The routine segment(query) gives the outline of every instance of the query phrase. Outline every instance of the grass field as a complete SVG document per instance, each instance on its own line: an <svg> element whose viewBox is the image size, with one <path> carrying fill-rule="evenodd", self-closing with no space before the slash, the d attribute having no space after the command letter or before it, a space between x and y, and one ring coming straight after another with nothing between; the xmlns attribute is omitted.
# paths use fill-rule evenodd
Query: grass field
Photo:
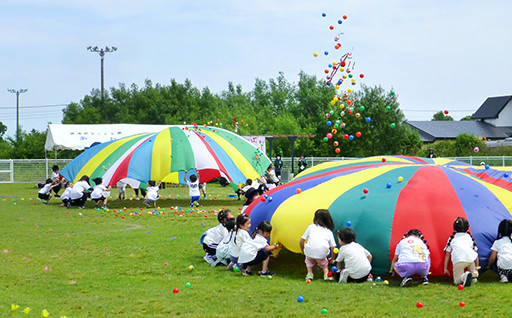
<svg viewBox="0 0 512 318"><path fill-rule="evenodd" d="M512 284L498 284L496 274L490 273L483 275L477 284L459 292L449 278L431 278L430 285L399 288L400 279L385 277L391 283L340 284L316 280L309 284L304 283L305 269L302 256L284 251L270 262L270 270L277 272L273 279L258 276L242 277L240 273L228 272L222 267L211 268L203 259L204 253L198 243L201 233L218 223L212 211L225 207L237 213L242 201L227 199L230 188L208 185L210 200L202 200L204 212L184 212L181 217L172 207L188 207L187 188L167 188L159 193L164 197L180 195L178 199L160 200L159 204L165 214L148 216L148 209L144 209L139 217L142 201L113 201L109 204L110 210L104 214L91 208L93 204L88 201L86 210L58 208L59 200L52 199L49 206L42 205L37 198L36 185L20 184L0 184L0 317L41 317L45 308L52 317L253 317L261 316L280 317L343 316L347 317L414 316L445 317L492 317L509 316ZM306 299L303 303L296 302L299 295ZM27 307L32 309L27 315L21 312ZM415 308L418 302L423 302L423 309ZM20 307L11 312L11 303ZM329 312L325 315L320 314L323 307ZM116 218L114 210L122 209ZM179 288L179 293L173 294L173 288ZM465 302L465 307L458 307L461 301ZM137 215L129 216L137 210ZM195 266L191 272L189 265Z"/></svg>

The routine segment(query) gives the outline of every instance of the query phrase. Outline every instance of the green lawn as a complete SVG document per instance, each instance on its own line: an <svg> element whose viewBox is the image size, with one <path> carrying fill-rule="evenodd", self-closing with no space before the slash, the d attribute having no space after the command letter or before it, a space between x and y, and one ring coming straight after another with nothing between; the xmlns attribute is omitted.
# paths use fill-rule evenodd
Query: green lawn
<svg viewBox="0 0 512 318"><path fill-rule="evenodd" d="M273 316L280 317L343 316L347 317L406 316L509 316L508 303L512 296L512 285L498 283L496 275L489 273L483 276L478 283L462 291L453 286L449 278L432 278L429 286L398 287L400 279L385 277L391 283L342 284L314 281L310 284L304 283L305 269L302 256L283 251L278 258L271 260L270 269L278 274L271 280L261 276L243 277L239 273L228 272L222 267L211 268L203 259L204 253L198 243L200 235L208 228L218 224L213 211L225 207L237 213L242 201L227 199L230 188L208 185L211 200L201 200L206 212L184 212L181 217L171 207L188 207L188 190L184 188L168 188L160 192L163 197L180 195L178 199L160 200L159 204L165 214L148 216L148 209L144 209L142 215L129 216L143 206L141 201L113 201L109 204L110 210L104 214L91 208L93 204L88 201L86 210L58 208L58 200L53 199L47 207L37 200L37 190L33 184L0 184L0 317L41 317L44 308L53 317L207 317L240 317ZM11 303L20 306L15 312L11 312ZM296 302L299 295L306 299L303 303ZM21 311L27 307L32 308L28 315ZM327 315L320 315L322 308L329 310ZM416 302L423 302L423 308L417 309ZM113 210L126 208L116 216ZM466 307L459 307L459 301L465 301ZM173 294L173 288L179 288L179 293ZM18 196L14 200L5 196ZM191 272L189 265L195 266Z"/></svg>

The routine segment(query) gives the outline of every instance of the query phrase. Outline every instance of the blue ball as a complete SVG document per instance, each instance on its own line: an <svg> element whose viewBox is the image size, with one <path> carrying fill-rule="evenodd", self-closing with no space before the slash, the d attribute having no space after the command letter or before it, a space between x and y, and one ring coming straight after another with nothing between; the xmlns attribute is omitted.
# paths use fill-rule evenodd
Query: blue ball
<svg viewBox="0 0 512 318"><path fill-rule="evenodd" d="M381 277L377 277L376 280L378 282L382 281L381 280Z"/></svg>
<svg viewBox="0 0 512 318"><path fill-rule="evenodd" d="M371 122L371 118L369 117L367 117L366 120L367 123L370 123Z"/></svg>
<svg viewBox="0 0 512 318"><path fill-rule="evenodd" d="M331 82L327 82L327 85L330 86L331 84Z"/></svg>
<svg viewBox="0 0 512 318"><path fill-rule="evenodd" d="M346 221L346 224L349 228L352 224L352 223L349 219L349 221Z"/></svg>
<svg viewBox="0 0 512 318"><path fill-rule="evenodd" d="M271 202L273 198L270 196L267 198L268 202Z"/></svg>
<svg viewBox="0 0 512 318"><path fill-rule="evenodd" d="M338 24L342 24L343 21L342 20L338 20Z"/></svg>
<svg viewBox="0 0 512 318"><path fill-rule="evenodd" d="M327 50L326 52L325 50L324 55L328 55L329 54Z"/></svg>
<svg viewBox="0 0 512 318"><path fill-rule="evenodd" d="M509 177L509 173L504 173L504 177L507 178Z"/></svg>
<svg viewBox="0 0 512 318"><path fill-rule="evenodd" d="M328 67L331 68L332 68L332 64L328 64Z"/></svg>
<svg viewBox="0 0 512 318"><path fill-rule="evenodd" d="M344 82L342 80L338 80L337 84L340 85Z"/></svg>
<svg viewBox="0 0 512 318"><path fill-rule="evenodd" d="M304 301L304 297L302 296L298 296L297 301L301 303Z"/></svg>
<svg viewBox="0 0 512 318"><path fill-rule="evenodd" d="M349 135L349 140L353 140L354 138L354 136L353 135Z"/></svg>
<svg viewBox="0 0 512 318"><path fill-rule="evenodd" d="M322 17L326 17L326 13L322 13Z"/></svg>
<svg viewBox="0 0 512 318"><path fill-rule="evenodd" d="M262 196L266 199L269 197L267 196L269 195L265 194Z"/></svg>
<svg viewBox="0 0 512 318"><path fill-rule="evenodd" d="M387 183L386 186L387 188L391 188L392 186L392 184L391 183Z"/></svg>
<svg viewBox="0 0 512 318"><path fill-rule="evenodd" d="M330 121L328 121L326 122L327 126L331 126L332 122Z"/></svg>
<svg viewBox="0 0 512 318"><path fill-rule="evenodd" d="M337 271L337 267L336 266L332 266L331 270L333 271L331 272L336 272Z"/></svg>
<svg viewBox="0 0 512 318"><path fill-rule="evenodd" d="M491 167L487 164L485 166L486 171L487 170Z"/></svg>

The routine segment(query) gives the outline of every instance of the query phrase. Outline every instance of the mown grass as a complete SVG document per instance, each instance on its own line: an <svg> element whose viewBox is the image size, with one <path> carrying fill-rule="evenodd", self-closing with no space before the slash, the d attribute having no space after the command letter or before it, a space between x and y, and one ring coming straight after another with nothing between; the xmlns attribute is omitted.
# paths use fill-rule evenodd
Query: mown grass
<svg viewBox="0 0 512 318"><path fill-rule="evenodd" d="M242 203L227 198L228 189L209 184L210 200L202 201L206 213L186 212L180 217L171 206L187 207L187 188L168 188L160 192L164 197L180 195L179 199L159 201L160 207L165 209L166 215L148 215L145 208L142 216L129 216L136 211L140 213L141 201L111 201L110 211L103 214L91 208L83 210L59 208L56 199L48 206L43 206L37 199L37 190L34 185L20 184L1 184L0 196L17 196L17 199L0 197L0 317L40 317L42 309L47 309L52 317L201 317L253 317L257 316L292 317L326 316L319 313L326 307L329 316L366 317L391 316L433 316L437 317L508 316L512 285L498 283L495 275L491 273L484 275L477 284L462 291L453 286L449 278L431 278L431 285L400 288L398 279L385 277L391 284L341 284L313 281L310 285L304 282L305 271L303 256L283 251L278 258L271 260L270 268L278 274L272 279L257 276L243 277L238 273L228 272L222 267L211 268L203 259L204 253L198 243L200 235L208 228L217 225L216 215L210 211L225 207L237 212ZM16 304L21 307L12 313L10 304ZM33 310L27 315L21 311L28 306ZM306 299L303 303L296 302L299 295ZM416 308L416 302L423 302L424 308ZM114 210L126 208L115 217ZM465 301L466 307L459 307L459 301ZM171 292L175 288L180 288L178 295ZM190 289L184 286L188 282L192 283ZM189 272L188 265L193 265L194 269Z"/></svg>

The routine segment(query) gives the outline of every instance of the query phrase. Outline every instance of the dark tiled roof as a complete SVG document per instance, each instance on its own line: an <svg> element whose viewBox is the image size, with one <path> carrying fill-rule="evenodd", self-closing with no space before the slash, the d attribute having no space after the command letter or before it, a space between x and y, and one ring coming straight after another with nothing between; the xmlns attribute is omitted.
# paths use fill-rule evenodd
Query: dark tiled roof
<svg viewBox="0 0 512 318"><path fill-rule="evenodd" d="M482 121L406 121L405 123L412 127L410 128L418 131L423 142L432 142L438 139L455 139L460 133L472 134L476 137L485 137L488 139L503 139L512 136L512 127L495 127Z"/></svg>
<svg viewBox="0 0 512 318"><path fill-rule="evenodd" d="M491 97L487 98L477 111L472 115L472 119L487 119L498 118L499 114L512 98L512 94L507 96Z"/></svg>

